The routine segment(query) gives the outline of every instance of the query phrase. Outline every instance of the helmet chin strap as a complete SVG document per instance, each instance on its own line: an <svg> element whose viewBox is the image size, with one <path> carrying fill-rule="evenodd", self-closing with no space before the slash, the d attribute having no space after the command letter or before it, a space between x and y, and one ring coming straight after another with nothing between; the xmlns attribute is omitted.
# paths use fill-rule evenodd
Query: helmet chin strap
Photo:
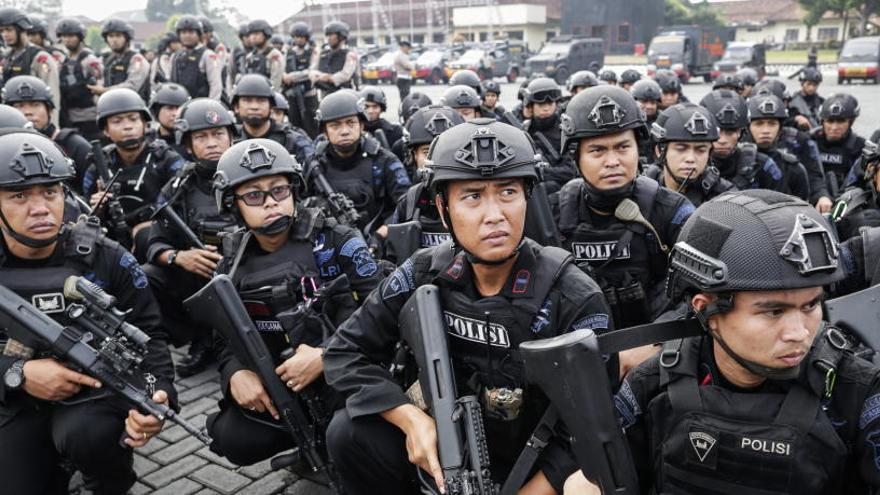
<svg viewBox="0 0 880 495"><path fill-rule="evenodd" d="M129 150L136 148L145 142L145 136L141 136L141 137L123 140L116 143L117 147L122 149Z"/></svg>
<svg viewBox="0 0 880 495"><path fill-rule="evenodd" d="M4 223L3 230L18 242L31 248L37 249L47 247L58 241L59 233L47 239L41 240L28 237L15 231L11 226L2 211L0 209L0 219Z"/></svg>

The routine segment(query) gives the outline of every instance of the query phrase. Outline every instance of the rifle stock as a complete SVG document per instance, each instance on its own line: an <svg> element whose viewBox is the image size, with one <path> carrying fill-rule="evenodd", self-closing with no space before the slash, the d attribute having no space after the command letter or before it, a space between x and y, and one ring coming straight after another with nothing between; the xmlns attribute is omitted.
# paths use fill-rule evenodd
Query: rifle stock
<svg viewBox="0 0 880 495"><path fill-rule="evenodd" d="M112 233L113 238L129 249L131 246L132 242L130 229L125 218L125 213L117 196L120 189L119 185L116 181L116 176L111 176L103 149L99 140L92 140L91 145L93 159L98 176L102 181L107 189L113 196L106 200L106 204L109 228Z"/></svg>

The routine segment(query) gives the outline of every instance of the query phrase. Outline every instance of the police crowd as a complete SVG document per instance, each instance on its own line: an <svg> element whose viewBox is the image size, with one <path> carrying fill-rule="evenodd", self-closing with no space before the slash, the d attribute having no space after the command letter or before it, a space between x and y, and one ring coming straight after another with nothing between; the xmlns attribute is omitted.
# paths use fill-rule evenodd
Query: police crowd
<svg viewBox="0 0 880 495"><path fill-rule="evenodd" d="M538 442L534 433L552 400L526 378L520 344L587 330L599 335L653 322L697 320L702 334L605 354L603 374L581 378L610 385L617 422L629 446L641 493L880 493L880 375L870 337L880 320L868 328L845 328L823 320L823 301L869 289L880 281L880 129L868 140L852 132L860 104L848 93L820 96L822 76L815 68L802 69L797 93L749 68L719 77L699 104L687 101L675 73L660 70L649 79L635 70L572 73L565 87L538 75L522 82L514 109L500 106L501 85L467 70L456 72L439 101L411 89L407 41L395 61L401 98L398 119L388 119L384 90L358 84L358 56L344 22L329 22L319 39L304 22L292 25L292 46L274 45L272 26L258 19L239 29L240 46L230 49L219 42L208 19L182 15L151 63L131 46L134 31L124 20L108 19L100 31L110 50L101 56L84 44L85 27L75 19L57 20L53 45L46 25L13 8L2 8L0 30L5 45L0 132L0 283L64 326L72 324L65 279L80 275L113 296L126 321L150 337L141 371L153 401L179 411L169 346L190 346L175 372L183 378L213 367L220 370L222 397L206 425L213 452L244 467L296 448L265 380L235 345L187 303L216 277L229 277L270 355L277 381L308 406L318 454L333 468L318 473L308 456L295 456L286 467L346 494L459 493L445 483L434 420L415 396L418 373L397 321L417 288L431 283L439 288L457 390L479 398L494 484L515 473L526 480L514 494L600 493L599 482L572 452L577 441L561 423ZM0 492L18 494L66 493L72 473L81 471L86 489L103 494L126 494L136 481L132 449L147 445L166 421L133 407L44 345L8 338L9 323L0 314Z"/></svg>

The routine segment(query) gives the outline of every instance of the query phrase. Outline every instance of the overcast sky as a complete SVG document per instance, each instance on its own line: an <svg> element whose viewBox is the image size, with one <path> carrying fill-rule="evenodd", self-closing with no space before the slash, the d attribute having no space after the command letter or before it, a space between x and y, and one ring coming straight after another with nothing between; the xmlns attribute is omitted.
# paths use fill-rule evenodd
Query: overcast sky
<svg viewBox="0 0 880 495"><path fill-rule="evenodd" d="M236 7L243 14L251 18L263 18L274 24L282 21L298 10L297 6L302 4L302 0L225 0L228 5ZM114 12L129 10L141 9L146 6L148 0L114 0L110 1L98 0L63 0L64 15L84 15L96 20L101 20Z"/></svg>

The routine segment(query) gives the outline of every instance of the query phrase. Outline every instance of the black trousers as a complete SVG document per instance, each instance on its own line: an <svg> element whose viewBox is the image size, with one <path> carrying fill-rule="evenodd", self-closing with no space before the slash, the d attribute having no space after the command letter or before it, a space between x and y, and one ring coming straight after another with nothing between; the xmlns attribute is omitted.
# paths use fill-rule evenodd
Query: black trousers
<svg viewBox="0 0 880 495"><path fill-rule="evenodd" d="M234 464L245 466L250 465L269 458L279 453L290 449L295 446L289 434L283 429L265 423L273 420L267 413L261 414L256 414L254 418L246 416L244 410L231 399L221 399L220 404L220 411L212 414L208 417L206 424L209 434L213 440L210 449L217 454L225 457Z"/></svg>
<svg viewBox="0 0 880 495"><path fill-rule="evenodd" d="M401 101L410 94L410 89L412 84L412 80L407 78L399 78L396 80L396 84L399 91L399 97Z"/></svg>
<svg viewBox="0 0 880 495"><path fill-rule="evenodd" d="M38 409L28 405L19 411L0 410L0 492L19 495L67 494L70 474L61 464L66 461L83 473L85 487L97 494L126 494L136 481L131 449L119 445L129 407L116 398L103 398L74 405L42 404Z"/></svg>
<svg viewBox="0 0 880 495"><path fill-rule="evenodd" d="M211 327L194 323L183 305L183 301L191 296L207 284L209 280L175 266L162 266L152 263L146 263L143 268L148 277L151 289L159 305L164 325L169 335L172 345L181 346L187 343L199 341L207 345L211 344L212 334Z"/></svg>

